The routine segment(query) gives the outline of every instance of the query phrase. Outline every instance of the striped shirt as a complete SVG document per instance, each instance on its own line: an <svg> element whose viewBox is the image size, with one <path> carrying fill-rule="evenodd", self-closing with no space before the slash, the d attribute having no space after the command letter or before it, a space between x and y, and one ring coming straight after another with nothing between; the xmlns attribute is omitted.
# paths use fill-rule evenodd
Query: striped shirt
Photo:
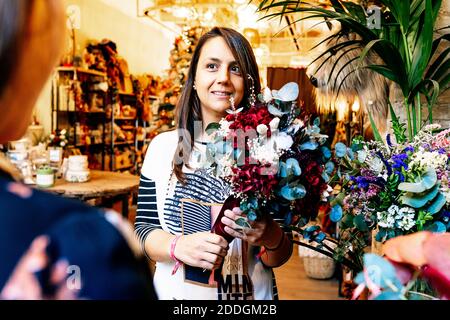
<svg viewBox="0 0 450 320"><path fill-rule="evenodd" d="M172 173L172 160L178 139L176 130L158 135L150 145L142 169L139 189L137 213L135 223L135 230L143 248L148 235L156 229L161 229L172 234L189 234L211 230L211 205L220 205L226 200L231 191L229 185L222 180L214 177L191 162L192 169L183 168L187 183L182 185ZM226 269L237 271L233 274L223 275L223 281L214 287L208 287L208 274L196 268L185 265L182 272L178 272L172 276L173 262L157 262L154 281L158 296L163 299L277 299L278 297L274 274L271 268L265 267L257 256L260 248L249 246L239 239L235 239L230 244L228 255L225 259L229 264Z"/></svg>

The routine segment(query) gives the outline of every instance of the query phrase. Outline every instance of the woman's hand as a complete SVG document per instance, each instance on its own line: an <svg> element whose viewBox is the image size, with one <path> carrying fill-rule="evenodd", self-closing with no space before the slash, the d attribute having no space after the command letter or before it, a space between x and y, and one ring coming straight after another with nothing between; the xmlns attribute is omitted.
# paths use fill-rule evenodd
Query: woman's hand
<svg viewBox="0 0 450 320"><path fill-rule="evenodd" d="M279 225L269 216L264 216L261 220L249 222L252 228L243 228L235 223L236 219L244 216L239 208L236 207L231 210L226 210L222 218L222 222L226 225L225 230L226 232L235 237L243 240L254 246L265 246L271 248L275 248L279 243L282 237L284 237L283 232Z"/></svg>
<svg viewBox="0 0 450 320"><path fill-rule="evenodd" d="M221 236L208 232L200 232L192 234L181 236L177 242L174 253L175 257L184 263L193 266L211 270L218 267L222 262L228 251L228 242Z"/></svg>

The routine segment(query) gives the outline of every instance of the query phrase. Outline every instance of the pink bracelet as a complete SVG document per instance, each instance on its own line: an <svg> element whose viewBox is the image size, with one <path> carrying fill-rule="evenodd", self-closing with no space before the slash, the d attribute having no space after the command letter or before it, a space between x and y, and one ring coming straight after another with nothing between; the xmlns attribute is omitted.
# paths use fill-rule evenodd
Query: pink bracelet
<svg viewBox="0 0 450 320"><path fill-rule="evenodd" d="M182 263L181 261L176 258L174 253L176 244L181 235L177 235L172 241L171 243L170 250L170 257L175 261L175 265L173 271L172 270L172 275L174 275L175 274Z"/></svg>

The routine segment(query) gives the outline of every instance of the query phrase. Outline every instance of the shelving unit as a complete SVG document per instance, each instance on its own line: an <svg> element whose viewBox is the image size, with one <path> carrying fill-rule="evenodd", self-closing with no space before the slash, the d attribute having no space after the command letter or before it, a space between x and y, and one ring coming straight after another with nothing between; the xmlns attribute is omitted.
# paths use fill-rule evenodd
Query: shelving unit
<svg viewBox="0 0 450 320"><path fill-rule="evenodd" d="M105 110L106 92L97 88L102 83L106 84L108 74L98 71L72 67L57 67L52 80L52 100L51 131L66 129L68 133L69 143L68 148L76 148L83 154L88 155L91 168L105 170L105 133L106 115Z"/></svg>
<svg viewBox="0 0 450 320"><path fill-rule="evenodd" d="M141 117L137 122L137 130L143 130L143 135L142 139L136 138L136 142L135 146L136 150L136 173L139 174L142 167L144 158L145 158L146 151L152 139L148 137L151 124L149 121L144 121ZM155 96L148 96L151 107L153 118L157 117L157 107L159 104L159 97Z"/></svg>
<svg viewBox="0 0 450 320"><path fill-rule="evenodd" d="M109 158L109 170L114 171L129 170L133 173L135 173L134 165L136 161L136 153L135 144L136 146L137 118L137 112L136 108L137 100L136 95L132 93L127 93L119 91L117 94L117 102L119 106L120 113L116 116L117 110L112 110L111 114L111 118L107 119L110 121L110 140L108 156ZM134 116L122 115L122 110L124 106L129 106L134 109Z"/></svg>

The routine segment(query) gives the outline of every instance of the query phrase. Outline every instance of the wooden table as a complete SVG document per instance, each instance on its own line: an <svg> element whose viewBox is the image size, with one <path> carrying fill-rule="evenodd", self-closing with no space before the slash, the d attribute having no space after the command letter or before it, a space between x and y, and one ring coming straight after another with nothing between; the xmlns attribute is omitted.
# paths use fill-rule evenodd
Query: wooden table
<svg viewBox="0 0 450 320"><path fill-rule="evenodd" d="M128 196L138 191L139 183L139 177L130 174L106 171L91 170L91 177L89 181L81 183L69 182L63 179L57 179L54 186L46 189L47 191L61 195L65 197L76 198L84 201L97 198L101 198L118 199L122 200L122 213L124 217L128 217Z"/></svg>

